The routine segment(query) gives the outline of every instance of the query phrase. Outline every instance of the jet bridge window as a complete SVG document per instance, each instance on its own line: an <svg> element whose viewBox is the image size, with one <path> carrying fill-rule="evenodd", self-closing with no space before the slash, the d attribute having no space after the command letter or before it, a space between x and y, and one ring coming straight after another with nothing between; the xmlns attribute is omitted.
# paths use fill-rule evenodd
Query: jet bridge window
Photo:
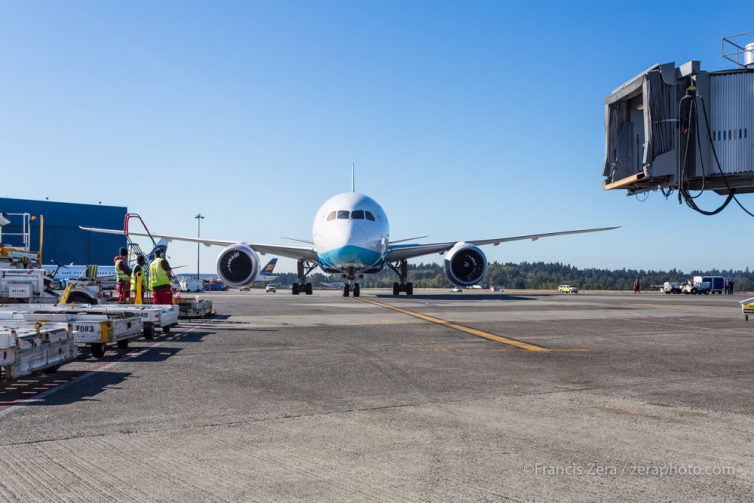
<svg viewBox="0 0 754 503"><path fill-rule="evenodd" d="M351 212L351 218L354 219L363 219L365 218L363 210L356 210Z"/></svg>
<svg viewBox="0 0 754 503"><path fill-rule="evenodd" d="M343 210L339 210L337 213L337 218L340 219L349 219L349 211Z"/></svg>
<svg viewBox="0 0 754 503"><path fill-rule="evenodd" d="M374 216L371 212L367 211L365 211L366 219L367 219L371 221L375 221L375 217Z"/></svg>
<svg viewBox="0 0 754 503"><path fill-rule="evenodd" d="M336 217L336 211L333 211L329 213L326 219L328 221L334 220Z"/></svg>

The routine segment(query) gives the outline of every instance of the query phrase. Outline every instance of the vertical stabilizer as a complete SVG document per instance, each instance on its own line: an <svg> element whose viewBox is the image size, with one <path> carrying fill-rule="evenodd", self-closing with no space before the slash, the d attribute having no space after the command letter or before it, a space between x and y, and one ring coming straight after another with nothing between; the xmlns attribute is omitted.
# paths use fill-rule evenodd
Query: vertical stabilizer
<svg viewBox="0 0 754 503"><path fill-rule="evenodd" d="M352 163L352 168L351 179L352 177L351 184L351 191L354 192L355 192L355 163Z"/></svg>

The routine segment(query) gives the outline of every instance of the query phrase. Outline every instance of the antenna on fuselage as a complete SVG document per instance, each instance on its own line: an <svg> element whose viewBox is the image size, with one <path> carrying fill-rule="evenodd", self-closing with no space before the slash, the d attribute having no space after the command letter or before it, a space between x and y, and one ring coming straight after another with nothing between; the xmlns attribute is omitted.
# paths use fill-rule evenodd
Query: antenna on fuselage
<svg viewBox="0 0 754 503"><path fill-rule="evenodd" d="M355 192L355 163L352 163L352 174L351 172L352 178L351 188L352 192Z"/></svg>

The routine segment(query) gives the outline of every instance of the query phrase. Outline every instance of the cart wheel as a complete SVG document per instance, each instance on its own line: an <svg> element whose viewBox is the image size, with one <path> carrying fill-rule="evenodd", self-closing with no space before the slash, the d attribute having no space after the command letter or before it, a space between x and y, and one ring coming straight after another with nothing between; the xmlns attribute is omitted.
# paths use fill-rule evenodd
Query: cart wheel
<svg viewBox="0 0 754 503"><path fill-rule="evenodd" d="M117 347L120 349L127 349L129 345L129 340L120 340L118 341L117 342Z"/></svg>
<svg viewBox="0 0 754 503"><path fill-rule="evenodd" d="M165 326L163 328L162 326L162 331L165 335L166 334L170 333L170 326Z"/></svg>
<svg viewBox="0 0 754 503"><path fill-rule="evenodd" d="M144 331L143 329L144 338L148 340L152 340L154 337L154 329L153 324L149 323L144 325Z"/></svg>
<svg viewBox="0 0 754 503"><path fill-rule="evenodd" d="M749 314L745 315L745 321L748 321L749 317L748 315Z"/></svg>
<svg viewBox="0 0 754 503"><path fill-rule="evenodd" d="M97 343L95 344L91 344L91 349L92 355L96 358L101 358L105 355L106 345L103 343Z"/></svg>

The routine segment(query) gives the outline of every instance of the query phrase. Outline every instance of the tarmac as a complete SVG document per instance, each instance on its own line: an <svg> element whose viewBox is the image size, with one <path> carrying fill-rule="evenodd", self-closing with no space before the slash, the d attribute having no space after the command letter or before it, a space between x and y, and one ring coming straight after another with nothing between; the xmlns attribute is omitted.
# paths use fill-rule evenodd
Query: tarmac
<svg viewBox="0 0 754 503"><path fill-rule="evenodd" d="M0 384L0 501L49 502L150 501L637 501L750 501L754 490L754 321L744 322L738 301L745 295L577 294L417 291L413 297L394 297L386 290L363 290L361 299L343 298L339 291L315 291L313 297L255 291L209 294L219 315L212 319L182 322L180 328L153 341L137 340L130 348L96 360L87 353L55 374Z"/></svg>

